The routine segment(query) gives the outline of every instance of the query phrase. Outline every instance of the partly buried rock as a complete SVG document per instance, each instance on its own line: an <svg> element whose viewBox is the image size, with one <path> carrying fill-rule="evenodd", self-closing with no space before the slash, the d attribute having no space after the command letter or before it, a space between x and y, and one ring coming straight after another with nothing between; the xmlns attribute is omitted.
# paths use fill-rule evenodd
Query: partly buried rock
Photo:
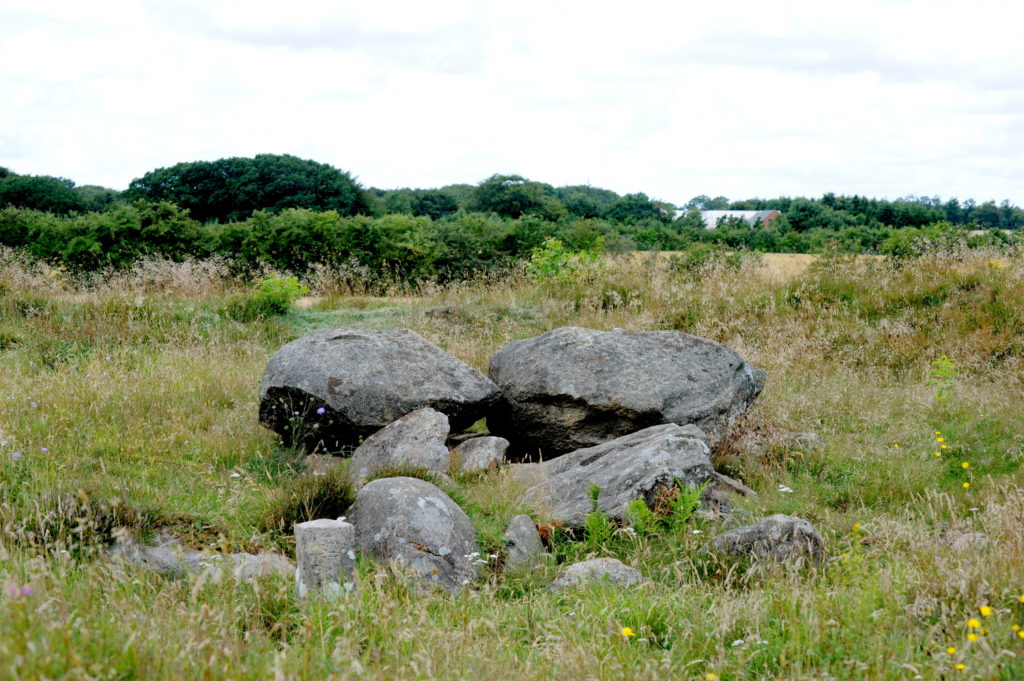
<svg viewBox="0 0 1024 681"><path fill-rule="evenodd" d="M438 475L444 475L448 469L451 457L445 442L449 432L449 421L445 415L429 408L411 412L370 436L356 449L352 457L351 476L354 483L358 486L363 484L376 473L383 470L408 468L421 470Z"/></svg>
<svg viewBox="0 0 1024 681"><path fill-rule="evenodd" d="M284 345L269 361L260 388L260 422L280 434L287 443L300 441L310 448L319 445L331 451L370 435L405 415L420 408L430 407L447 415L453 428L460 431L482 417L499 398L498 388L481 373L409 330L376 331L336 328L317 331Z"/></svg>
<svg viewBox="0 0 1024 681"><path fill-rule="evenodd" d="M782 562L807 560L819 564L825 557L824 542L807 520L794 516L775 514L755 524L734 529L715 536L706 547L707 552L720 558L731 560L749 559L778 561Z"/></svg>
<svg viewBox="0 0 1024 681"><path fill-rule="evenodd" d="M296 591L299 598L314 594L329 599L337 599L344 590L351 590L355 583L355 527L341 519L319 519L295 524L296 557L297 563L295 573Z"/></svg>
<svg viewBox="0 0 1024 681"><path fill-rule="evenodd" d="M627 503L640 498L653 507L660 496L674 488L677 480L684 485L696 486L712 480L714 474L707 444L696 434L698 429L669 424L650 427L597 446L579 450L540 464L523 464L515 468L516 475L527 484L526 498L544 508L553 520L571 528L582 527L591 508L590 490L593 484L599 486L598 509L617 521L625 521Z"/></svg>
<svg viewBox="0 0 1024 681"><path fill-rule="evenodd" d="M360 552L383 561L394 561L409 570L423 582L442 587L449 591L458 591L476 579L477 571L473 558L477 555L476 533L468 517L444 492L429 482L409 477L375 479L360 490L350 511L350 518L356 529L356 542Z"/></svg>
<svg viewBox="0 0 1024 681"><path fill-rule="evenodd" d="M267 552L252 554L242 552L225 555L212 552L200 551L187 547L178 539L167 533L159 533L152 544L140 544L126 529L115 530L115 541L108 551L108 556L112 559L169 576L181 576L191 573L220 576L226 568L236 579L242 580L273 575L290 576L295 567L286 557L275 553Z"/></svg>
<svg viewBox="0 0 1024 681"><path fill-rule="evenodd" d="M453 472L475 473L497 468L503 463L510 444L506 438L486 436L467 440L460 444L453 452Z"/></svg>
<svg viewBox="0 0 1024 681"><path fill-rule="evenodd" d="M533 567L541 562L546 552L539 532L534 522L528 515L523 514L514 517L509 523L502 539L505 550L503 570L507 573L520 572Z"/></svg>
<svg viewBox="0 0 1024 681"><path fill-rule="evenodd" d="M503 392L504 404L487 418L490 430L509 438L520 455L533 456L539 452L547 458L603 442L650 426L664 423L693 424L705 432L712 447L717 446L736 417L743 413L762 390L766 374L743 360L737 353L713 341L674 331L605 332L575 327L561 327L537 337L510 343L491 359L489 375Z"/></svg>
<svg viewBox="0 0 1024 681"><path fill-rule="evenodd" d="M601 584L611 586L629 586L643 583L643 576L639 571L614 558L595 558L570 565L550 584L550 589L557 591L574 588L580 588L595 584Z"/></svg>

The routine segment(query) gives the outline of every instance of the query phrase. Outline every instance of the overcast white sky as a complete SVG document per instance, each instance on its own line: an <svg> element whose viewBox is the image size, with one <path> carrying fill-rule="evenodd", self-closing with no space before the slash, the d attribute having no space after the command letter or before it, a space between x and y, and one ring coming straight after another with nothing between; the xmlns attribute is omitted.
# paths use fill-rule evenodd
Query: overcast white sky
<svg viewBox="0 0 1024 681"><path fill-rule="evenodd" d="M557 185L588 183L623 193L640 191L679 204L700 193L738 198L856 193L891 198L911 194L1024 202L1024 11L1011 2L882 2L598 2L344 1L164 0L157 2L0 0L0 164L22 174L50 174L120 189L149 170L183 161L286 152L348 170L367 187L432 187L480 180L494 173L515 173Z"/></svg>

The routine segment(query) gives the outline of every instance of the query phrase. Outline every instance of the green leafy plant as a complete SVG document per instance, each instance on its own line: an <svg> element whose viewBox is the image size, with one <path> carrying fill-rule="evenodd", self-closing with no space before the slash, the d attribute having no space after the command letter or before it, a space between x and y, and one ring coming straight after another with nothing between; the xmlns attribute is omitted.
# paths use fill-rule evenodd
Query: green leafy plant
<svg viewBox="0 0 1024 681"><path fill-rule="evenodd" d="M527 273L534 281L564 283L578 275L596 269L604 246L604 237L598 237L592 247L584 251L569 251L558 238L547 237L541 246L532 249L530 258L527 264Z"/></svg>
<svg viewBox="0 0 1024 681"><path fill-rule="evenodd" d="M590 549L595 550L605 546L612 539L615 528L614 524L606 514L598 508L598 499L600 492L600 486L592 484L590 490L591 510L585 518L584 527L584 541Z"/></svg>
<svg viewBox="0 0 1024 681"><path fill-rule="evenodd" d="M955 388L955 381L959 373L957 363L945 354L932 362L929 371L931 377L925 385L936 388L936 401L940 403L946 402L950 399Z"/></svg>
<svg viewBox="0 0 1024 681"><path fill-rule="evenodd" d="M628 503L626 509L626 515L632 528L636 531L637 535L641 537L647 536L656 531L659 522L659 518L648 506L645 500L641 499L637 499Z"/></svg>
<svg viewBox="0 0 1024 681"><path fill-rule="evenodd" d="M700 485L691 485L683 484L677 477L675 481L676 487L675 493L667 498L668 512L664 517L666 522L671 529L678 529L685 525L693 514L700 506L703 494L708 486L706 482Z"/></svg>
<svg viewBox="0 0 1024 681"><path fill-rule="evenodd" d="M309 288L299 282L295 276L282 276L272 273L257 283L253 297L261 306L276 314L284 314L296 300L310 292Z"/></svg>

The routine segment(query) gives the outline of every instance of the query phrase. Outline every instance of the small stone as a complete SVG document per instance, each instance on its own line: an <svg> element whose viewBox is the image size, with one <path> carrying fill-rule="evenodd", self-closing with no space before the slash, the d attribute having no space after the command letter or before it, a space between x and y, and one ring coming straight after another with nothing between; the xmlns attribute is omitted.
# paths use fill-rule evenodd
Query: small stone
<svg viewBox="0 0 1024 681"><path fill-rule="evenodd" d="M519 572L533 567L540 563L545 555L545 549L540 535L534 522L528 515L523 514L514 517L509 523L502 539L505 550L504 572L509 573Z"/></svg>
<svg viewBox="0 0 1024 681"><path fill-rule="evenodd" d="M476 473L496 469L504 463L506 453L510 445L509 441L504 438L491 436L468 439L458 446L453 452L453 472L470 473Z"/></svg>
<svg viewBox="0 0 1024 681"><path fill-rule="evenodd" d="M342 459L334 456L317 454L309 454L303 461L306 473L315 476L327 476L331 470L335 468L341 463Z"/></svg>
<svg viewBox="0 0 1024 681"><path fill-rule="evenodd" d="M299 598L305 598L307 594L321 596L327 599L337 599L344 590L351 590L355 582L355 527L344 520L319 519L296 524L295 531L297 566L295 571L296 591Z"/></svg>
<svg viewBox="0 0 1024 681"><path fill-rule="evenodd" d="M718 535L711 540L705 550L719 557L731 560L746 559L797 562L806 559L818 564L825 558L825 547L822 539L807 520L794 516L775 514L755 524L737 528Z"/></svg>
<svg viewBox="0 0 1024 681"><path fill-rule="evenodd" d="M429 408L411 412L368 437L355 451L352 458L351 470L353 483L360 487L377 472L391 468L411 468L439 475L445 475L450 462L450 454L445 443L449 430L448 418L444 414Z"/></svg>
<svg viewBox="0 0 1024 681"><path fill-rule="evenodd" d="M550 590L559 591L567 589L584 587L594 584L603 584L611 586L630 586L642 583L643 577L639 571L614 558L596 558L569 565L555 580L550 586Z"/></svg>

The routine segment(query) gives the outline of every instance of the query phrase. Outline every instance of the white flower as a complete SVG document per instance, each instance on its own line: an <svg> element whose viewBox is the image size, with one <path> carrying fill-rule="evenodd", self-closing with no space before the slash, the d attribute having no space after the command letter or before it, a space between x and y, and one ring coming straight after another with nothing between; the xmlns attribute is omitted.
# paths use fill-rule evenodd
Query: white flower
<svg viewBox="0 0 1024 681"><path fill-rule="evenodd" d="M785 485L780 484L778 487L778 491L784 493L792 493L793 489Z"/></svg>
<svg viewBox="0 0 1024 681"><path fill-rule="evenodd" d="M697 535L697 534L701 534L703 533L702 530L696 529L692 531L692 534Z"/></svg>
<svg viewBox="0 0 1024 681"><path fill-rule="evenodd" d="M735 647L743 645L746 641L743 639L736 639L738 640L734 640L731 644L732 647Z"/></svg>
<svg viewBox="0 0 1024 681"><path fill-rule="evenodd" d="M232 478L240 478L242 477L240 473L236 472L232 472L230 476Z"/></svg>

